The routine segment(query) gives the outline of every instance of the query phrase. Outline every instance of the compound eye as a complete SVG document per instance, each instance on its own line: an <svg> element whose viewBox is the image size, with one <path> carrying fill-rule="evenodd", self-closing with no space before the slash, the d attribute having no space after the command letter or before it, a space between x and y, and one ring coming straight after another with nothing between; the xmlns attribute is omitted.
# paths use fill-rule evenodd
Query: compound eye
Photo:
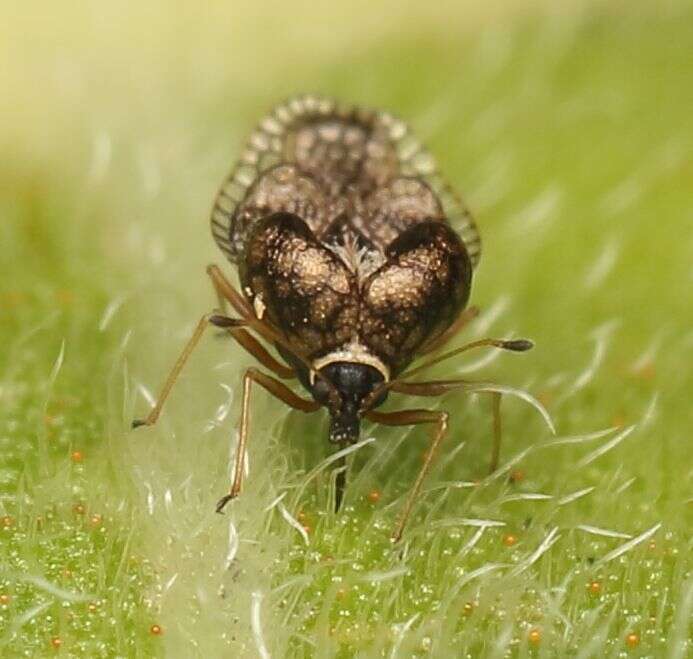
<svg viewBox="0 0 693 659"><path fill-rule="evenodd" d="M362 403L361 412L365 413L378 407L383 404L386 400L388 396L389 392L387 388L383 388L383 389L375 398L371 395L365 397ZM373 387L372 392L380 384L380 382Z"/></svg>
<svg viewBox="0 0 693 659"><path fill-rule="evenodd" d="M312 386L312 393L315 400L322 405L326 405L329 403L331 390L329 385L323 378L317 377Z"/></svg>

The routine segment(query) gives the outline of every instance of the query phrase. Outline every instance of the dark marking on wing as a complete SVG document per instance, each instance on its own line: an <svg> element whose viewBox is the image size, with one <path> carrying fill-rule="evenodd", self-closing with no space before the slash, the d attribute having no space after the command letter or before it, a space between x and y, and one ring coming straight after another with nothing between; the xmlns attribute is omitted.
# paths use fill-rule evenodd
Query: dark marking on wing
<svg viewBox="0 0 693 659"><path fill-rule="evenodd" d="M393 377L403 370L422 344L442 334L460 313L469 298L472 274L472 266L464 245L456 234L447 224L432 221L418 224L405 231L387 248L387 262L369 277L363 286L359 327L361 342L391 368Z"/></svg>
<svg viewBox="0 0 693 659"><path fill-rule="evenodd" d="M238 268L243 290L250 289L257 310L259 304L271 323L301 352L314 359L334 350L348 341L357 334L358 314L358 290L355 278L332 252L317 241L307 224L297 216L287 213L277 213L256 221L248 238L245 257Z"/></svg>

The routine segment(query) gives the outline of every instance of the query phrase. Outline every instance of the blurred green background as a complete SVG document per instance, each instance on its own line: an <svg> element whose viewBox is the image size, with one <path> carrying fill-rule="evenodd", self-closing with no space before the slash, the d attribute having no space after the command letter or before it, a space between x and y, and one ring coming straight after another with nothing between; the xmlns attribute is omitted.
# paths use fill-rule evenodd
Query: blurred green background
<svg viewBox="0 0 693 659"><path fill-rule="evenodd" d="M0 8L0 655L100 657L690 656L693 595L691 570L693 279L693 122L693 5L689 2L441 2L410 5L389 1L374 3L101 3L1 3ZM226 488L230 444L237 419L240 371L252 361L227 341L209 336L186 370L157 427L132 433L128 422L142 415L197 319L215 304L203 267L215 261L231 272L209 235L208 216L214 196L252 127L276 102L306 90L392 111L409 122L477 216L484 245L472 299L484 312L461 340L482 334L530 336L537 349L479 364L480 353L435 367L433 377L464 373L525 389L540 399L554 418L558 437L552 437L536 412L516 399L505 400L502 470L486 479L491 430L488 400L454 393L432 404L452 412L452 431L420 499L403 545L393 549L387 537L426 447L426 432L366 426L363 436L377 439L354 454L345 511L330 512L330 468L308 474L329 455L324 414L302 417L261 394L254 399L248 487L223 518L212 509ZM391 400L389 410L415 402Z"/></svg>

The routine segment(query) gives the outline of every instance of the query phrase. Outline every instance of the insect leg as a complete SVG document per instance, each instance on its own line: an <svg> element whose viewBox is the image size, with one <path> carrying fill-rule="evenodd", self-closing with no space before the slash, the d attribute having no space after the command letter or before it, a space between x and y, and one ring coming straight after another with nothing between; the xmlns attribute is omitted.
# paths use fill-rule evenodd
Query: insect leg
<svg viewBox="0 0 693 659"><path fill-rule="evenodd" d="M394 543L399 541L421 488L424 479L429 471L438 448L447 431L449 417L448 412L417 409L389 413L373 411L366 413L366 418L381 424L391 426L430 424L435 424L435 428L432 441L423 464L411 489L391 537Z"/></svg>
<svg viewBox="0 0 693 659"><path fill-rule="evenodd" d="M238 343L249 353L257 359L260 363L282 379L291 379L296 377L295 371L290 367L280 362L272 356L254 336L244 329L240 328L233 328L228 331Z"/></svg>
<svg viewBox="0 0 693 659"><path fill-rule="evenodd" d="M247 331L241 328L233 328L228 331L243 348L257 359L264 366L272 371L278 376L284 379L290 379L296 377L293 369L279 362ZM233 287L223 274L219 267L215 265L209 265L207 271L216 293L220 309L225 310L227 300L238 313L247 318L254 318L254 314L245 300Z"/></svg>
<svg viewBox="0 0 693 659"><path fill-rule="evenodd" d="M252 307L242 295L236 291L232 284L228 280L218 266L212 264L207 267L207 273L211 280L219 301L223 305L224 301L228 301L235 310L244 318L250 319L255 317Z"/></svg>
<svg viewBox="0 0 693 659"><path fill-rule="evenodd" d="M502 394L498 392L491 392L491 396L493 423L493 440L492 455L490 464L489 473L495 472L498 467L502 436L502 431L500 407L501 404Z"/></svg>
<svg viewBox="0 0 693 659"><path fill-rule="evenodd" d="M132 422L132 427L135 428L145 425L150 426L155 424L158 419L164 404L175 382L184 366L209 324L226 327L226 328L235 327L245 324L245 321L226 317L215 314L205 314L198 323L191 337L185 346L174 365L162 388L156 403L148 415L145 419L137 419Z"/></svg>
<svg viewBox="0 0 693 659"><path fill-rule="evenodd" d="M293 354L310 368L310 360L296 351L276 329L256 316L253 308L250 304L233 286L224 275L217 265L208 265L207 271L218 294L227 300L232 306L247 322L248 327L254 330L264 339L272 343L280 345Z"/></svg>
<svg viewBox="0 0 693 659"><path fill-rule="evenodd" d="M473 386L475 382L464 380L443 381L415 382L394 382L391 390L396 392L414 396L433 397L440 396L451 391L462 389ZM495 391L490 391L491 399L493 423L493 442L489 473L493 473L498 468L502 438L502 429L500 408L502 393Z"/></svg>
<svg viewBox="0 0 693 659"><path fill-rule="evenodd" d="M215 294L220 312L226 314L228 309L227 300L217 286L214 279L212 279L212 283L214 288ZM208 266L208 272L210 267L217 267L215 266Z"/></svg>
<svg viewBox="0 0 693 659"><path fill-rule="evenodd" d="M254 330L265 340L281 347L292 354L310 370L312 369L312 361L304 354L298 351L295 346L291 345L281 333L269 324L256 317L254 310L244 297L236 290L224 275L218 266L209 264L207 271L218 293L231 303L234 308L247 322L248 328ZM331 392L332 397L337 395L332 383L319 372L315 372L316 377L321 378Z"/></svg>
<svg viewBox="0 0 693 659"><path fill-rule="evenodd" d="M239 434L239 440L234 462L233 479L229 493L220 499L216 507L216 512L221 513L226 504L240 493L243 479L243 469L247 447L249 428L250 394L252 383L257 383L274 396L292 408L307 413L315 412L320 408L320 404L314 401L300 397L278 380L252 367L244 373L243 382L242 407Z"/></svg>

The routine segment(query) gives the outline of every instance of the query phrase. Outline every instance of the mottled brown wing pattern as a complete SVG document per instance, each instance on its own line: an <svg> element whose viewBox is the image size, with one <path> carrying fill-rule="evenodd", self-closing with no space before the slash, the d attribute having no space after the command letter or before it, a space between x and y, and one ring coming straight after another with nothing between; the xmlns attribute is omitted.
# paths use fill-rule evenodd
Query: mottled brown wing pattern
<svg viewBox="0 0 693 659"><path fill-rule="evenodd" d="M335 197L354 190L363 195L395 176L398 170L398 159L392 144L375 120L375 114L360 112L357 108L335 113L338 116L314 117L289 134L283 156L289 161L295 162L301 170L308 173L320 182L328 195Z"/></svg>
<svg viewBox="0 0 693 659"><path fill-rule="evenodd" d="M346 343L357 333L358 317L358 291L355 277L332 252L318 242L305 222L297 216L286 213L278 213L265 218L255 224L249 237L246 256L239 268L242 287L253 292L253 303L258 317L267 319L282 332L299 352L314 359L334 350Z"/></svg>
<svg viewBox="0 0 693 659"><path fill-rule="evenodd" d="M361 290L360 341L392 369L392 375L396 376L409 363L419 347L426 341L436 338L451 324L465 306L470 293L472 266L466 251L458 236L446 223L432 221L417 224L400 235L387 249L387 262L369 277Z"/></svg>
<svg viewBox="0 0 693 659"><path fill-rule="evenodd" d="M437 197L426 183L419 179L399 177L376 189L363 200L362 208L357 215L356 224L363 235L384 252L391 243L400 235L415 224L429 220L445 221L442 207Z"/></svg>
<svg viewBox="0 0 693 659"><path fill-rule="evenodd" d="M324 193L322 188L314 178L301 172L296 165L280 164L274 166L260 176L248 190L244 199L238 206L235 213L234 240L239 249L244 249L248 242L248 237L254 226L264 218L274 213L283 212L296 215L304 221L314 233L327 224L326 218L333 204Z"/></svg>
<svg viewBox="0 0 693 659"><path fill-rule="evenodd" d="M342 106L329 99L309 96L295 98L275 108L251 136L238 164L224 183L216 199L211 218L212 232L216 242L232 262L240 262L253 222L260 220L266 210L299 212L302 203L315 210L314 187L306 198L301 196L305 190L299 185L282 197L282 202L264 207L250 199L258 188L270 189L269 182L260 180L280 164L296 165L295 175L313 181L328 200L321 215L315 213L305 220L318 238L329 234L333 223L343 220L346 205L352 207L350 220L366 235L376 238L382 233L389 240L395 232L384 228L394 215L374 209L381 187L395 186L397 178L418 179L428 190L437 200L443 216L461 236L474 267L478 262L481 248L479 236L474 221L462 202L438 174L432 157L411 134L407 125L389 114ZM383 239L374 243L384 251ZM365 205L371 214L359 213Z"/></svg>

